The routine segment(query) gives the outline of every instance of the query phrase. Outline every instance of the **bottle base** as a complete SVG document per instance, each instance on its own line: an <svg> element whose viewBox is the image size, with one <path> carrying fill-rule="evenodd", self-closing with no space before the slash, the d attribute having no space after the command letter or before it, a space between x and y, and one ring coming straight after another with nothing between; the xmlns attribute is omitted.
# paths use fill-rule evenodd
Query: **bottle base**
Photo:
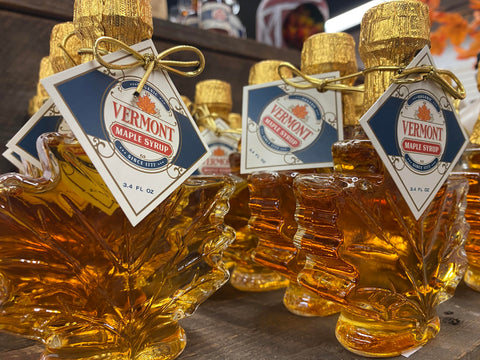
<svg viewBox="0 0 480 360"><path fill-rule="evenodd" d="M340 312L341 306L333 302L326 300L303 286L296 284L290 283L286 290L283 300L284 306L292 313L296 315L308 317L320 316L322 317L331 315Z"/></svg>
<svg viewBox="0 0 480 360"><path fill-rule="evenodd" d="M429 340L436 336L440 328L439 318L436 316L427 324L421 329L406 326L398 321L379 321L371 319L367 319L348 314L342 311L337 323L335 333L337 339L343 347L355 354L368 357L391 357L398 356L408 351L423 345Z"/></svg>
<svg viewBox="0 0 480 360"><path fill-rule="evenodd" d="M464 276L464 281L467 286L476 291L480 291L480 270L471 266L468 266L467 270Z"/></svg>
<svg viewBox="0 0 480 360"><path fill-rule="evenodd" d="M110 344L106 338L104 342L89 342L90 339L75 338L76 343L72 343L71 337L75 337L75 334L70 334L65 337L59 335L55 335L50 338L48 342L58 344L58 348L53 348L48 346L40 360L95 360L99 359L118 360L171 360L177 358L183 351L186 345L186 338L185 331L176 322L167 327L172 331L171 327L176 329L166 337L161 337L157 341L153 338L151 333L146 336L146 340L149 344L140 344L136 350L131 346L116 343ZM139 339L135 338L133 342Z"/></svg>
<svg viewBox="0 0 480 360"><path fill-rule="evenodd" d="M284 288L289 284L289 281L279 273L259 265L254 264L248 267L239 266L235 266L231 272L230 281L231 285L238 290L256 292L269 291Z"/></svg>

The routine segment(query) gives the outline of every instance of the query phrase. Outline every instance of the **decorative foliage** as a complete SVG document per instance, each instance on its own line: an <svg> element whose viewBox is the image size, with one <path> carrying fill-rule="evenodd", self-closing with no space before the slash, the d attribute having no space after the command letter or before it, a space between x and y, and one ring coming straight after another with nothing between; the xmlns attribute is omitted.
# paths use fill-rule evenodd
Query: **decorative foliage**
<svg viewBox="0 0 480 360"><path fill-rule="evenodd" d="M454 48L458 55L458 59L465 59L471 57L476 57L480 50L480 0L470 0L469 6L473 11L467 19L461 14L457 12L445 12L440 10L440 0L420 0L430 6L430 19L432 27L431 36L431 52L435 55L440 55L450 43ZM470 37L472 41L467 49L461 47L461 44Z"/></svg>

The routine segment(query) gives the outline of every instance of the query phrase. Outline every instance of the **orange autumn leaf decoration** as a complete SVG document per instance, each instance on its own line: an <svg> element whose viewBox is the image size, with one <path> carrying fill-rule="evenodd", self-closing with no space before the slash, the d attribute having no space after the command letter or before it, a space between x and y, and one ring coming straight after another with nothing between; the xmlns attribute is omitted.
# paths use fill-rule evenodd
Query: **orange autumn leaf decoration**
<svg viewBox="0 0 480 360"><path fill-rule="evenodd" d="M418 111L417 116L420 120L427 121L431 119L431 117L430 110L424 105L423 105L418 108Z"/></svg>
<svg viewBox="0 0 480 360"><path fill-rule="evenodd" d="M305 119L306 115L308 115L308 111L306 109L306 105L302 106L298 105L292 109L292 113L297 117L301 119Z"/></svg>
<svg viewBox="0 0 480 360"><path fill-rule="evenodd" d="M155 103L153 103L150 99L148 95L146 95L138 97L138 101L136 103L139 108L149 114L154 114L156 113L155 108Z"/></svg>
<svg viewBox="0 0 480 360"><path fill-rule="evenodd" d="M457 12L446 12L440 11L440 0L420 0L429 6L430 12L430 19L432 28L431 35L431 53L435 55L440 55L449 44L453 45L459 59L465 59L471 57L475 57L480 51L480 40L479 36L480 28L480 0L470 0L469 5L473 11L468 14L468 19ZM460 45L464 43L469 37L472 41L467 49L462 48Z"/></svg>

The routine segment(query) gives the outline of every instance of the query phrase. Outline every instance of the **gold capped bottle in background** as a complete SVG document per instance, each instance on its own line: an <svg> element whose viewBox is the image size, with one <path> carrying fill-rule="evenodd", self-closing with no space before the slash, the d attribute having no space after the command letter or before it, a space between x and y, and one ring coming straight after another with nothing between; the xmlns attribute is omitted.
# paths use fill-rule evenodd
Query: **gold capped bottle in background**
<svg viewBox="0 0 480 360"><path fill-rule="evenodd" d="M465 249L468 261L468 267L464 277L465 283L471 288L480 292L480 114L474 126L472 133L470 137L470 142L463 155L461 160L454 171L466 177L469 182L469 189L467 197L467 209L465 215L466 219L470 226L470 230L465 245ZM477 86L480 91L480 70L477 73Z"/></svg>
<svg viewBox="0 0 480 360"><path fill-rule="evenodd" d="M259 241L254 253L254 258L256 262L276 270L288 278L290 282L283 299L284 304L289 311L295 314L305 316L327 316L339 311L339 306L322 298L315 293L297 283L297 277L305 262L305 253L294 245L294 236L297 230L297 224L294 218L296 203L293 187L293 179L300 173L311 173L312 169L293 171L264 171L251 174L249 181L251 195L250 200L250 206L252 213L250 224L251 230L258 235ZM339 71L341 76L353 73L357 71L355 51L355 43L351 35L344 33L331 34L323 33L309 37L305 42L302 51L301 70L308 75ZM347 130L351 125L354 110L352 97L348 94L343 94L342 99L344 113L343 117ZM353 79L342 81L348 85L352 85ZM332 171L328 169L317 169L317 171ZM272 73L278 73L275 67ZM265 73L261 69L258 73Z"/></svg>
<svg viewBox="0 0 480 360"><path fill-rule="evenodd" d="M237 115L231 113L232 105L230 84L220 80L205 80L197 84L195 96L195 107L199 114L202 114L202 107L206 107L208 111L203 110L204 117L199 119L197 123L201 127L210 129L207 142L211 149L213 154L211 158L207 160L203 168L216 174L221 173L228 173L235 182L235 191L230 200L230 209L225 218L225 223L233 227L236 232L236 239L227 249L224 253L224 261L231 269L230 284L238 290L247 291L267 291L285 287L289 282L276 272L255 263L251 256L258 240L256 236L248 229L248 221L250 217L250 211L248 206L249 194L246 177L240 175L240 159L238 149L240 137L229 133L221 133L230 129L241 129L241 118ZM218 136L213 136L212 132L218 131Z"/></svg>
<svg viewBox="0 0 480 360"><path fill-rule="evenodd" d="M29 116L33 116L36 113L49 97L48 93L40 82L43 79L54 74L54 73L49 57L43 57L41 60L39 70L39 77L37 85L37 90L35 95L30 99L29 103L28 112Z"/></svg>
<svg viewBox="0 0 480 360"><path fill-rule="evenodd" d="M357 354L373 357L395 356L424 344L438 333L440 324L436 311L437 305L451 297L464 272L466 262L463 245L468 229L464 216L468 184L464 178L451 175L445 182L425 212L416 220L393 180L385 168L371 142L359 134L354 140L336 142L332 149L334 161L334 173L299 176L295 179L295 191L297 198L296 218L299 225L295 240L308 253L305 268L299 273L299 282L327 299L337 302L343 306L336 327L336 337L345 348ZM373 71L376 66L407 66L418 50L429 44L429 7L418 1L407 0L383 3L367 11L362 19L359 50L366 67L365 82L364 106L366 110L387 90L395 71Z"/></svg>
<svg viewBox="0 0 480 360"><path fill-rule="evenodd" d="M228 178L200 176L189 178L136 226L132 226L75 138L55 133L46 133L39 138L39 156L43 166L43 176L35 179L17 174L0 175L0 279L2 286L0 297L0 329L42 341L46 347L42 360L92 359L145 360L174 359L181 353L186 343L185 333L177 321L193 313L197 306L228 280L228 273L221 259L223 250L234 238L233 229L224 225L223 218L228 209L228 198L233 191L233 183ZM88 48L99 35L108 35L131 44L150 37L152 30L150 0L124 1L88 1L76 0L74 24L81 35L83 47Z"/></svg>
<svg viewBox="0 0 480 360"><path fill-rule="evenodd" d="M197 125L201 131L209 130L207 142L214 147L217 143L221 144L230 143L229 139L225 138L222 131L230 129L228 118L233 106L231 91L231 85L227 82L216 79L207 79L197 83L195 89L195 95L193 109ZM216 170L212 169L199 169L199 173L216 173L220 172L225 173L229 173L228 155L232 152L237 151L238 144L235 144L235 149L230 145L221 148L225 151L226 159L221 160L217 159L221 168ZM204 165L207 166L209 162Z"/></svg>

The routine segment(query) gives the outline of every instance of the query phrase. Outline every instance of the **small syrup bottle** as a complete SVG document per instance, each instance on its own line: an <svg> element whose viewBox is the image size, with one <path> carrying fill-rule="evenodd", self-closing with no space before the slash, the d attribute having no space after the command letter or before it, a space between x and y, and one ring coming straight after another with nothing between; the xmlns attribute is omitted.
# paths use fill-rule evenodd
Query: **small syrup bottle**
<svg viewBox="0 0 480 360"><path fill-rule="evenodd" d="M297 198L296 218L299 226L295 238L296 243L307 252L305 267L299 274L299 282L318 294L343 306L336 327L336 337L345 348L357 354L372 357L396 356L422 345L437 334L440 328L440 322L436 312L437 305L451 297L465 270L465 258L462 246L468 230L464 215L468 185L464 178L451 175L439 190L428 208L416 219L370 141L359 131L355 139L337 142L333 145L334 173L300 176L295 179L295 191ZM364 102L366 110L385 92L396 72L385 67L406 67L417 52L429 43L429 7L420 1L405 0L383 3L367 11L362 20L359 49L361 57L366 67ZM378 66L386 66L379 71Z"/></svg>
<svg viewBox="0 0 480 360"><path fill-rule="evenodd" d="M326 316L339 311L339 306L322 298L315 293L297 283L298 272L302 269L305 261L305 252L297 248L294 242L294 236L297 230L297 224L294 218L296 203L293 186L293 180L300 173L311 173L313 169L294 171L266 171L253 173L250 177L249 184L251 193L250 206L252 213L250 224L251 228L259 237L259 242L254 253L255 261L278 271L287 277L290 281L283 299L283 303L289 311L297 315L308 316ZM311 36L305 41L302 51L301 70L308 75L339 71L341 76L353 73L357 71L354 40L349 34L343 33L328 34L323 33ZM345 123L348 129L353 119L354 105L352 95L345 93L342 97ZM322 168L314 171L331 172L330 168ZM353 79L342 80L347 85L352 85Z"/></svg>
<svg viewBox="0 0 480 360"><path fill-rule="evenodd" d="M468 267L464 277L465 283L471 288L480 292L480 225L479 221L480 217L480 114L471 133L470 142L465 151L460 162L454 170L467 178L469 182L469 189L467 197L467 209L465 215L466 219L470 226L470 230L465 245L465 249L468 261ZM480 70L477 73L477 86L480 90Z"/></svg>

